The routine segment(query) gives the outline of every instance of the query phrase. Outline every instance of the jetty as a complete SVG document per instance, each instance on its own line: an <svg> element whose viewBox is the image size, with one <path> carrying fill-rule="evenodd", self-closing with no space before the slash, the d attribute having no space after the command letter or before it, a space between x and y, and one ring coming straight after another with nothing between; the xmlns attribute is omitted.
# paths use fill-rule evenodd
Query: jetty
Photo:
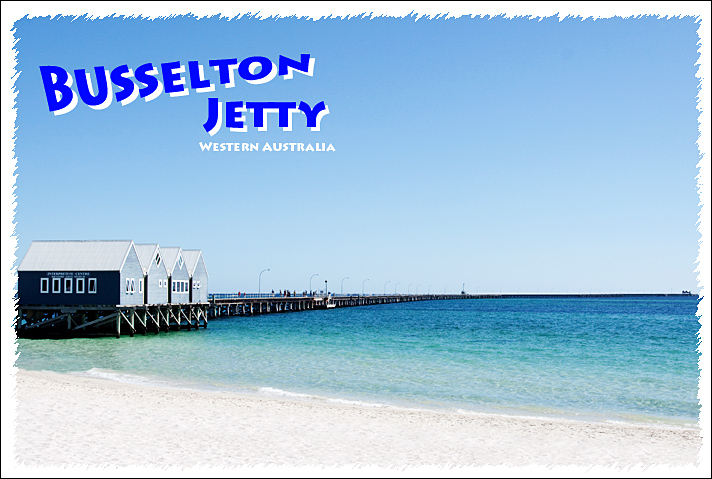
<svg viewBox="0 0 712 479"><path fill-rule="evenodd" d="M685 293L596 293L561 294L468 294L464 293L452 294L393 294L389 295L319 294L310 295L296 294L288 296L281 294L272 293L252 294L217 293L208 295L209 300L208 317L213 318L302 311L309 310L337 308L421 301L444 300L525 298L587 298L660 297L677 296L681 297L696 296Z"/></svg>
<svg viewBox="0 0 712 479"><path fill-rule="evenodd" d="M290 295L270 293L256 294L217 293L208 295L208 301L197 303L122 305L18 305L15 327L18 338L57 338L111 336L157 334L161 332L206 329L210 320L225 317L244 316L361 306L378 305L419 301L485 299L580 298L606 298L699 297L695 294L679 293L632 293L544 294L394 294L387 295L319 294L308 295L298 294Z"/></svg>

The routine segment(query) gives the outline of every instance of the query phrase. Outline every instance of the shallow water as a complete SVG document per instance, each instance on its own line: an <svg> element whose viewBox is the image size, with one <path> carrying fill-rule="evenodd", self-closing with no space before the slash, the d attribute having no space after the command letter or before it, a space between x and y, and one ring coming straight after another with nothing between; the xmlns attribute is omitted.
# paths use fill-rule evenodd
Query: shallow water
<svg viewBox="0 0 712 479"><path fill-rule="evenodd" d="M319 400L353 401L365 404L563 417L599 421L627 421L688 426L697 423L698 415L697 297L659 297L650 298L580 298L488 299L428 301L211 320L207 330L174 332L135 337L50 340L18 340L18 368L78 373L124 381L179 387L245 392Z"/></svg>

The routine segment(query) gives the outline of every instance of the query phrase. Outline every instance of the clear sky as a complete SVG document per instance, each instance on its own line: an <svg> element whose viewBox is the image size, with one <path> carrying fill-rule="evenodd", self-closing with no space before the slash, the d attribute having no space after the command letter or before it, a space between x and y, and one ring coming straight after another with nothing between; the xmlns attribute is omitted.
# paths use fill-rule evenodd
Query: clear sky
<svg viewBox="0 0 712 479"><path fill-rule="evenodd" d="M123 239L202 249L210 277L210 292L256 291L262 269L262 290L297 289L318 288L327 280L331 291L352 292L376 293L389 292L459 292L464 282L467 292L699 292L694 271L698 248L697 139L697 28L694 18L564 19L531 20L520 18L270 20L178 17L164 20L37 18L17 21L17 190L18 263L33 239ZM139 65L199 61L216 91L173 98L164 92L157 99L93 110L80 101L74 110L58 117L49 111L39 67L52 64L67 70ZM280 130L272 116L267 131L230 132L224 127L213 137L204 132L209 96L226 101L324 101L329 109L318 132L307 129L296 114L292 132ZM296 59L305 52L315 58L314 73L252 86L238 77L235 88L225 89L208 60L264 56L278 64L279 54ZM198 142L293 142L333 144L335 152L202 152Z"/></svg>

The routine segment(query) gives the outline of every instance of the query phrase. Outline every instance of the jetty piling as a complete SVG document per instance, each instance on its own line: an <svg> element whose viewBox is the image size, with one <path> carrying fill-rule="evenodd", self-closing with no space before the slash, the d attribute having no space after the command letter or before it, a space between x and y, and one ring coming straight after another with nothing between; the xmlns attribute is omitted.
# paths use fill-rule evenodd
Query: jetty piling
<svg viewBox="0 0 712 479"><path fill-rule="evenodd" d="M170 304L151 305L125 305L121 306L107 305L89 306L85 305L69 306L25 305L18 307L15 328L19 338L54 338L108 336L114 335L118 338L123 334L129 335L165 332L174 330L207 328L210 303L194 303Z"/></svg>

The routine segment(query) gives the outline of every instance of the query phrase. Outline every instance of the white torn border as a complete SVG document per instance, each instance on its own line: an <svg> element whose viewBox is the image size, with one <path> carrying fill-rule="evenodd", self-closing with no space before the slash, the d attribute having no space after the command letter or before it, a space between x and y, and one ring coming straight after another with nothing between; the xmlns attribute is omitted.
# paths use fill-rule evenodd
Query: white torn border
<svg viewBox="0 0 712 479"><path fill-rule="evenodd" d="M699 140L698 187L701 208L698 226L701 236L697 265L698 285L701 289L700 399L702 403L701 419L703 446L699 465L685 468L647 467L630 468L622 471L604 467L547 467L513 468L499 467L469 468L428 466L403 469L324 467L301 467L295 468L260 466L239 469L255 477L290 475L302 477L363 476L409 477L414 475L460 477L469 477L473 474L497 477L516 475L553 477L588 476L600 477L629 476L671 477L706 477L710 470L710 436L709 392L712 388L710 381L710 302L708 294L710 274L710 174L710 98L709 89L710 67L710 11L708 2L541 2L440 2L381 3L377 2L207 2L203 3L183 2L150 3L146 2L2 2L2 112L1 211L2 247L0 281L2 303L2 432L0 460L3 477L94 477L98 474L108 477L145 476L149 470L153 477L194 477L198 475L217 477L232 477L236 471L214 468L198 468L189 470L133 468L27 468L16 464L13 455L15 402L13 398L16 351L12 321L15 313L12 299L16 290L16 239L14 229L16 159L14 155L15 117L13 84L16 77L13 26L15 21L25 16L86 15L89 20L117 15L155 19L189 14L201 17L218 15L230 18L253 15L260 18L297 16L314 20L331 17L345 18L390 16L400 18L414 14L419 19L454 18L466 15L540 18L556 16L561 20L570 16L582 19L656 15L665 18L687 15L699 17L700 57L697 76L700 80L698 103L700 136Z"/></svg>

